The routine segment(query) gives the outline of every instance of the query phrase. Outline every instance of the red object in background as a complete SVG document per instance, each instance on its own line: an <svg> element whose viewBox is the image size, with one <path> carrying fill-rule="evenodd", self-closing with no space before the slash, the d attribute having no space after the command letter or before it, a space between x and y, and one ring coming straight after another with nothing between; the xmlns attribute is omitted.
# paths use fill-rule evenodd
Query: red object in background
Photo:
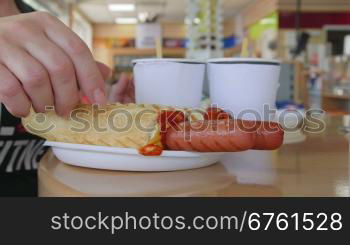
<svg viewBox="0 0 350 245"><path fill-rule="evenodd" d="M163 42L163 46L166 48L180 48L184 47L184 40L180 39L164 39Z"/></svg>
<svg viewBox="0 0 350 245"><path fill-rule="evenodd" d="M309 12L302 12L300 16L300 28L322 28L326 25L345 25L350 24L350 12L325 12L321 13ZM295 28L296 12L289 12L283 11L279 13L279 28Z"/></svg>

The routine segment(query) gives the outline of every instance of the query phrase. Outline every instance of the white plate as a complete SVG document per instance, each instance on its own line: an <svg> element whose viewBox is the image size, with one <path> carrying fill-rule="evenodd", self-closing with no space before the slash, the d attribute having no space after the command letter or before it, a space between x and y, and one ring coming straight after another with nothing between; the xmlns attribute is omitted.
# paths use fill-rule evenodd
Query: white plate
<svg viewBox="0 0 350 245"><path fill-rule="evenodd" d="M136 149L126 148L121 148L101 146L65 143L46 141L44 145L52 147L53 152L59 160L68 164L77 166L100 169L130 171L173 171L199 168L211 165L219 161L221 157L224 153L203 153L180 151L169 151L165 150L160 156L146 156L140 155Z"/></svg>

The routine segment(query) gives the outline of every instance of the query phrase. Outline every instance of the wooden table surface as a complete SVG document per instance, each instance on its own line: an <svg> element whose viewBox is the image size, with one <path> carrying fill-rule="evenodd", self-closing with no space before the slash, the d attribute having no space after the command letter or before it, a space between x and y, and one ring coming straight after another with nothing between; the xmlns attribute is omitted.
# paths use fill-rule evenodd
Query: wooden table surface
<svg viewBox="0 0 350 245"><path fill-rule="evenodd" d="M326 118L326 130L321 133L308 134L306 140L300 143L283 145L281 149L274 151L251 151L229 154L220 162L209 167L193 170L170 172L126 172L97 170L70 166L61 162L55 158L51 152L47 153L40 163L38 171L39 177L39 196L46 196L350 196L349 144L346 136L338 131L342 123L342 116Z"/></svg>

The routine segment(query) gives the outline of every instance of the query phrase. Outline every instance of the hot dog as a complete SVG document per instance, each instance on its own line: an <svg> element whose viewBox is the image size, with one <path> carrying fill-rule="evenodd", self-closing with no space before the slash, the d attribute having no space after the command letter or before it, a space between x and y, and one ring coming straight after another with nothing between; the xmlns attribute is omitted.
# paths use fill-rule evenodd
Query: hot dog
<svg viewBox="0 0 350 245"><path fill-rule="evenodd" d="M254 122L256 126L254 130L256 134L255 143L254 147L251 149L260 150L273 150L278 148L282 145L284 136L284 131L279 123L274 122L262 121L258 121Z"/></svg>
<svg viewBox="0 0 350 245"><path fill-rule="evenodd" d="M242 130L243 128L242 121L238 120L220 120L216 121L212 120L202 120L204 121L186 122L178 125L178 127L168 129L165 140L167 148L171 150L181 150L205 152L231 152L242 151L250 149L255 146L255 133L251 131Z"/></svg>
<svg viewBox="0 0 350 245"><path fill-rule="evenodd" d="M278 123L249 121L232 119L231 115L218 108L211 108L199 115L191 113L191 109L182 109L166 107L161 107L156 105L116 104L111 104L96 108L90 105L78 105L71 113L69 118L61 118L53 111L46 112L44 117L32 110L29 116L22 119L23 125L29 132L51 141L79 144L84 144L138 149L141 155L154 156L161 155L162 150L182 150L206 152L233 152L251 149L264 150L272 150L278 148L283 142L283 131Z"/></svg>
<svg viewBox="0 0 350 245"><path fill-rule="evenodd" d="M207 120L191 122L185 122L175 127L169 128L165 136L166 148L170 150L180 150L206 152L234 152L252 149L265 150L271 150L279 148L283 141L283 131L278 123L268 122L250 121L240 120L227 119L223 120Z"/></svg>

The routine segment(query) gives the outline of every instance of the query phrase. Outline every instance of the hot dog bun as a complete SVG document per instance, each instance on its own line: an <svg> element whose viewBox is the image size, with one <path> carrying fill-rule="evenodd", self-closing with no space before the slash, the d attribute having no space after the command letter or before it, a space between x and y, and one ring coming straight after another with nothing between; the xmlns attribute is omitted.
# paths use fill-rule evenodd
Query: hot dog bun
<svg viewBox="0 0 350 245"><path fill-rule="evenodd" d="M151 143L156 144L160 143L159 132L159 126L157 122L159 107L154 105L118 104L112 104L98 107L99 112L91 105L80 105L75 108L68 119L60 117L52 110L45 113L35 113L33 110L28 117L22 119L23 126L31 133L51 141L80 144L85 144L107 146L133 148L137 149L143 146ZM142 119L139 124L135 121L136 116L142 114ZM146 130L140 130L140 126L148 129ZM102 130L99 128L105 128Z"/></svg>

